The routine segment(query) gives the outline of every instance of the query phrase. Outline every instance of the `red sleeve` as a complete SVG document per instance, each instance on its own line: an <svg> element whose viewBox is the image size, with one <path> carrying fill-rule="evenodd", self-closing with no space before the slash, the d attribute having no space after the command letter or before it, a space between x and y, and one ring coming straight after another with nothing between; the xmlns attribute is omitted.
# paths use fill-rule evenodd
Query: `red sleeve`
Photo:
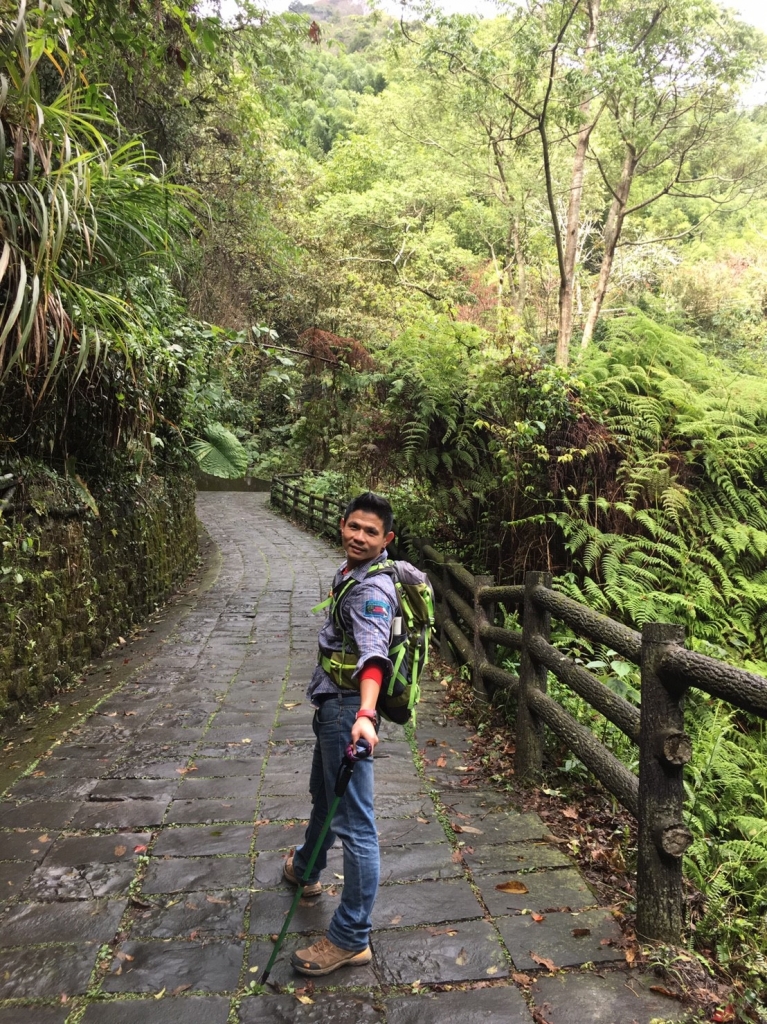
<svg viewBox="0 0 767 1024"><path fill-rule="evenodd" d="M364 666L360 674L360 681L367 679L374 681L379 687L382 685L384 671L381 665L375 662L370 662Z"/></svg>

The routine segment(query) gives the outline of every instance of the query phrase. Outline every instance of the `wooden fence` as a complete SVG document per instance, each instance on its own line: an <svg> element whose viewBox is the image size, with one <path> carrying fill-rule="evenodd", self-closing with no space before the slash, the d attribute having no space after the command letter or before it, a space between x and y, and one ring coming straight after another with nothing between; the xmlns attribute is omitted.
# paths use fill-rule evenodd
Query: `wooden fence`
<svg viewBox="0 0 767 1024"><path fill-rule="evenodd" d="M400 535L398 549L427 571L435 589L441 654L470 666L475 691L481 699L498 691L517 697L515 774L533 785L543 768L544 726L548 726L638 822L637 931L641 937L678 944L683 930L683 891L682 858L693 837L684 821L683 767L692 757L692 745L684 730L684 694L692 686L762 718L767 718L767 679L686 649L683 626L660 623L647 623L639 633L552 590L549 573L527 572L523 586L497 586L493 577L475 575L422 540ZM605 645L641 668L641 708L614 693L600 679L549 643L552 618L568 625L575 635ZM546 692L549 671L620 730L639 747L639 777ZM334 498L314 496L286 477L276 477L272 482L271 503L323 535L339 538L338 524L345 505ZM519 676L499 666L499 651L520 651ZM522 630L511 630L495 622L512 610L518 611Z"/></svg>

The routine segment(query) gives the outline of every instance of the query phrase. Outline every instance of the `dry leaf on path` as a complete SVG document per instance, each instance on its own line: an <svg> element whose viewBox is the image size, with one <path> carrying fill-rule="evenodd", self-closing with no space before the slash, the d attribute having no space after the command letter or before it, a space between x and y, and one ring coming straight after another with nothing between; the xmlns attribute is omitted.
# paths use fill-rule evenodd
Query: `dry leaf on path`
<svg viewBox="0 0 767 1024"><path fill-rule="evenodd" d="M567 818L575 820L578 818L578 812L573 808L568 807L562 810L562 815Z"/></svg>
<svg viewBox="0 0 767 1024"><path fill-rule="evenodd" d="M455 963L460 966L465 965L468 961L468 955L464 947L462 947L457 958L456 957Z"/></svg>
<svg viewBox="0 0 767 1024"><path fill-rule="evenodd" d="M428 824L430 820L422 817L417 817L417 822L424 824Z"/></svg>
<svg viewBox="0 0 767 1024"><path fill-rule="evenodd" d="M552 972L557 972L559 969L550 958L544 957L532 952L531 951L530 956L532 960Z"/></svg>
<svg viewBox="0 0 767 1024"><path fill-rule="evenodd" d="M498 891L517 894L526 894L530 891L522 882L511 880L506 882L497 884L495 887Z"/></svg>
<svg viewBox="0 0 767 1024"><path fill-rule="evenodd" d="M443 768L447 765L447 760L445 756L441 755L436 761L436 766L439 768Z"/></svg>
<svg viewBox="0 0 767 1024"><path fill-rule="evenodd" d="M486 974L491 976L497 974L499 967L495 965L486 969Z"/></svg>
<svg viewBox="0 0 767 1024"><path fill-rule="evenodd" d="M210 895L206 895L206 901L212 904L223 905L229 905L229 901L224 899L220 899Z"/></svg>
<svg viewBox="0 0 767 1024"><path fill-rule="evenodd" d="M511 977L514 982L519 985L524 986L531 986L535 980L533 978L521 973L512 973Z"/></svg>
<svg viewBox="0 0 767 1024"><path fill-rule="evenodd" d="M309 997L310 996L304 995L296 995L296 999L303 1004L313 1004L314 1000Z"/></svg>
<svg viewBox="0 0 767 1024"><path fill-rule="evenodd" d="M402 915L396 915L392 920L391 918L390 924L395 925L399 924L400 923L402 919Z"/></svg>
<svg viewBox="0 0 767 1024"><path fill-rule="evenodd" d="M533 921L537 923L541 923L541 922L545 921L545 915L537 913L532 913L531 916Z"/></svg>
<svg viewBox="0 0 767 1024"><path fill-rule="evenodd" d="M127 847L123 845L117 845L114 849L114 855L117 857L122 857L127 851Z"/></svg>

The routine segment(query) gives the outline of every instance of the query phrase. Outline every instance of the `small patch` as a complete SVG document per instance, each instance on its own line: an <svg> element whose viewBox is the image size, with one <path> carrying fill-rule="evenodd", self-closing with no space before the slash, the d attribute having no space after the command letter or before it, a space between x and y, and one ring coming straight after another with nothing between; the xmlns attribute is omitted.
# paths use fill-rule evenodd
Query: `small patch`
<svg viewBox="0 0 767 1024"><path fill-rule="evenodd" d="M368 600L365 605L365 609L364 613L367 618L377 618L388 619L390 616L390 606L386 602L378 600Z"/></svg>

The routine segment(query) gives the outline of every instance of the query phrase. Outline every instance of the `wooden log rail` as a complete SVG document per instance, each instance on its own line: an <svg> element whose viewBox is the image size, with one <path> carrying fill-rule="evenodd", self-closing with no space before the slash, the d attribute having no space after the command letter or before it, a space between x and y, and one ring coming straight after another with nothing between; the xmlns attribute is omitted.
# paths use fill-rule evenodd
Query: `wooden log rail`
<svg viewBox="0 0 767 1024"><path fill-rule="evenodd" d="M543 770L544 726L548 727L638 821L637 933L644 938L679 944L684 924L682 858L693 837L684 820L683 768L692 759L692 746L684 728L683 696L691 686L767 720L767 679L686 649L683 626L649 622L639 633L553 590L549 573L527 572L524 586L498 586L492 577L476 575L429 544L399 530L395 555L409 557L427 571L437 598L436 617L442 657L469 666L475 694L481 701L500 693L513 695L517 704L515 772L519 779L535 785ZM550 643L551 617L567 624L575 635L605 646L641 668L641 708L613 692L603 681ZM639 746L639 774L635 775L587 728L579 723L546 691L549 672ZM344 503L311 495L282 476L272 482L272 504L318 531L336 537ZM501 666L504 651L520 651L519 676ZM519 613L521 631L500 624L513 609Z"/></svg>

